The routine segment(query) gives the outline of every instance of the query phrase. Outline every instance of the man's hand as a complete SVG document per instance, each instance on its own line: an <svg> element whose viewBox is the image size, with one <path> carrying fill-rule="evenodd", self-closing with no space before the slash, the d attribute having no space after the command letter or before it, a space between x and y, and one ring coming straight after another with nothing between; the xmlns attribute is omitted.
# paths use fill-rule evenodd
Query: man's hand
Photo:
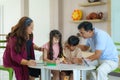
<svg viewBox="0 0 120 80"><path fill-rule="evenodd" d="M95 54L94 54L90 56L86 58L90 60L91 60L91 61L99 59L101 55L102 51L101 50L97 50L96 49Z"/></svg>

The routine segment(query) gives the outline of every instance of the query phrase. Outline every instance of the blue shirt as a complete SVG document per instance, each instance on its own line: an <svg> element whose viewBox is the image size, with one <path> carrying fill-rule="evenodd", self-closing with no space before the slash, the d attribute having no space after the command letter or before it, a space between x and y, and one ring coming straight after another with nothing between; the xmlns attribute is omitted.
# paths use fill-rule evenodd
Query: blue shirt
<svg viewBox="0 0 120 80"><path fill-rule="evenodd" d="M110 36L108 35L109 34L99 29L95 28L94 29L94 33L93 37L87 39L87 41L86 45L90 47L91 47L93 53L94 52L97 50L101 50L102 52L100 58L100 60L111 60L117 62L119 61L118 57L118 53L113 41L112 40Z"/></svg>

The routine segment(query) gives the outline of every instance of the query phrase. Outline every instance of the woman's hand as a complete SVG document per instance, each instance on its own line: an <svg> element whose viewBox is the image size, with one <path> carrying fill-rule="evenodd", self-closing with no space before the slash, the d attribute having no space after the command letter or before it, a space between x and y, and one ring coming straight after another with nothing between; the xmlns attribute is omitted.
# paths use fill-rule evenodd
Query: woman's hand
<svg viewBox="0 0 120 80"><path fill-rule="evenodd" d="M35 60L29 60L27 63L28 66L36 66L36 64Z"/></svg>

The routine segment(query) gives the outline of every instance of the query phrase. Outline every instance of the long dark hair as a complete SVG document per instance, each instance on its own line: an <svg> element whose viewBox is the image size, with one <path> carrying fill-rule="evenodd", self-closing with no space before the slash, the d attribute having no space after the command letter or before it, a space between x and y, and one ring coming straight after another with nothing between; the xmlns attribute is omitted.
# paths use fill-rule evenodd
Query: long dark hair
<svg viewBox="0 0 120 80"><path fill-rule="evenodd" d="M50 39L49 44L49 55L51 56L49 56L52 61L53 57L53 46L52 48L53 44L53 37L60 39L59 40L59 53L58 57L61 58L63 54L62 41L62 37L61 33L57 30L53 30L50 32L49 41Z"/></svg>
<svg viewBox="0 0 120 80"><path fill-rule="evenodd" d="M6 38L9 42L9 38L11 37L15 37L16 38L15 49L16 53L19 54L20 54L22 47L23 46L24 46L28 38L28 36L26 30L28 26L29 28L30 24L34 21L28 17L22 17L15 26L10 29L12 29L10 33L9 32ZM33 38L33 34L30 34L29 37L29 39L32 39Z"/></svg>

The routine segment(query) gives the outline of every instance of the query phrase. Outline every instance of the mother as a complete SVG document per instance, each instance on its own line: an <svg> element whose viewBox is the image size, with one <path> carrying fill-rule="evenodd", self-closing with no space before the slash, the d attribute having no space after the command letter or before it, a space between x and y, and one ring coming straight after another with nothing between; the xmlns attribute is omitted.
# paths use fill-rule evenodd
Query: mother
<svg viewBox="0 0 120 80"><path fill-rule="evenodd" d="M34 60L35 58L34 53L34 49L40 50L40 48L33 43L33 33L32 35L33 27L33 20L28 17L22 17L19 21L14 27L10 33L8 34L7 39L7 43L5 51L3 57L3 63L5 67L10 67L14 69L16 78L18 80L34 80L34 78L33 77L29 77L29 75L34 76L34 74L37 75L39 74L39 70L33 70L27 67L30 66L35 66L36 64ZM31 74L34 73L33 75ZM32 72L33 71L35 72Z"/></svg>

